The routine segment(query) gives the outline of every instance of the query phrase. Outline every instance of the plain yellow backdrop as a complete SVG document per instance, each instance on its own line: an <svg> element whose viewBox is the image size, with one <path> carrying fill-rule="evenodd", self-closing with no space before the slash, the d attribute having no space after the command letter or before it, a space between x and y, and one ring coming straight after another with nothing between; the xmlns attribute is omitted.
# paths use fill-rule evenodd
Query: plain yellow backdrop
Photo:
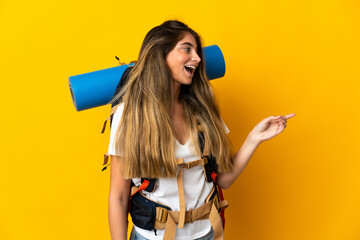
<svg viewBox="0 0 360 240"><path fill-rule="evenodd" d="M271 115L297 113L296 117L288 121L288 126L282 134L260 146L237 182L224 193L231 206L227 209L226 239L262 240L313 239L360 240L360 184L359 119L360 87L359 58L360 3L353 0L308 0L282 1L278 0L216 1L46 1L42 0L24 1L0 0L0 100L1 106L0 239L110 239L107 218L107 198L109 186L109 171L101 172L102 156L107 150L109 134L100 135L102 123L109 113L109 106L77 112L73 106L68 85L69 76L117 66L114 56L119 56L124 63L136 59L143 38L151 28L169 19L181 20L200 33L206 45L216 44L222 49L226 62L226 77L212 81L221 108L222 116L231 131L230 136L235 147L239 148L249 132L260 120Z"/></svg>

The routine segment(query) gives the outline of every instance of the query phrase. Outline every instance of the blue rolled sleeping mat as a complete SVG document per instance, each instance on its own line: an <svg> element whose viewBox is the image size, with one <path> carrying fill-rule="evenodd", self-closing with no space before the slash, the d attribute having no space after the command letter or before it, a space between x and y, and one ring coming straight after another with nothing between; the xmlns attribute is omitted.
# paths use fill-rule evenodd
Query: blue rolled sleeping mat
<svg viewBox="0 0 360 240"><path fill-rule="evenodd" d="M80 111L108 104L113 98L115 91L118 92L121 88L128 72L130 71L129 67L135 65L132 63L127 65L123 65L115 67L92 72L69 77L69 84L71 96L75 107L77 111ZM225 76L225 61L222 53L220 49L217 45L210 45L212 46L203 47L203 56L205 64L206 73L209 80L211 80ZM125 73L124 77L121 76Z"/></svg>

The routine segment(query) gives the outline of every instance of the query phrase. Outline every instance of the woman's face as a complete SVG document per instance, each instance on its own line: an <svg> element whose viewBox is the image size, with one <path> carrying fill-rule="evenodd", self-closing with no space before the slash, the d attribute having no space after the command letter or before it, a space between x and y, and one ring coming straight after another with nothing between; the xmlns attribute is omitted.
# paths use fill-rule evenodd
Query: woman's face
<svg viewBox="0 0 360 240"><path fill-rule="evenodd" d="M172 51L169 52L166 57L166 61L169 68L170 68L174 83L179 84L179 85L184 84L188 85L192 83L192 79L194 75L195 70L198 66L201 60L197 53L197 46L196 41L192 34L186 32L183 39L178 42Z"/></svg>

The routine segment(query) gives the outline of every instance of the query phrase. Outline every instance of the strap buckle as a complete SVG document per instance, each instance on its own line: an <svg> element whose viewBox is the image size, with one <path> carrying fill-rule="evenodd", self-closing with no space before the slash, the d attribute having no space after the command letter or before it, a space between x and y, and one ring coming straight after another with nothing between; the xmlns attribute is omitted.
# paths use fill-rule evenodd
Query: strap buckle
<svg viewBox="0 0 360 240"><path fill-rule="evenodd" d="M191 168L196 166L197 164L197 162L195 161L191 162L190 162L184 165L185 168L187 169L191 169Z"/></svg>
<svg viewBox="0 0 360 240"><path fill-rule="evenodd" d="M158 219L161 223L165 223L167 221L168 215L168 210L164 208L160 207L156 207L159 209L159 214Z"/></svg>
<svg viewBox="0 0 360 240"><path fill-rule="evenodd" d="M190 216L190 223L191 223L195 222L193 220L193 214L192 216L193 209L191 209L187 212Z"/></svg>
<svg viewBox="0 0 360 240"><path fill-rule="evenodd" d="M207 164L208 161L206 156L202 157L201 159L195 160L191 162L187 163L184 163L183 167L187 169L191 169L192 168L200 165L204 165Z"/></svg>

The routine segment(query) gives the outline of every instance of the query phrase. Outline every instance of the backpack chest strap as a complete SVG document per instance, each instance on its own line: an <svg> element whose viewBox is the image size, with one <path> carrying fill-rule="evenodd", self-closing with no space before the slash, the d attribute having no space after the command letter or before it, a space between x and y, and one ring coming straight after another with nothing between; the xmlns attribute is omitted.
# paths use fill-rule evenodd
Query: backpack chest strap
<svg viewBox="0 0 360 240"><path fill-rule="evenodd" d="M185 163L184 164L184 159L182 158L176 160L177 164L178 165L182 167L183 168L189 169L193 167L200 166L201 164L201 166L205 165L208 161L206 156L202 158L191 162Z"/></svg>

